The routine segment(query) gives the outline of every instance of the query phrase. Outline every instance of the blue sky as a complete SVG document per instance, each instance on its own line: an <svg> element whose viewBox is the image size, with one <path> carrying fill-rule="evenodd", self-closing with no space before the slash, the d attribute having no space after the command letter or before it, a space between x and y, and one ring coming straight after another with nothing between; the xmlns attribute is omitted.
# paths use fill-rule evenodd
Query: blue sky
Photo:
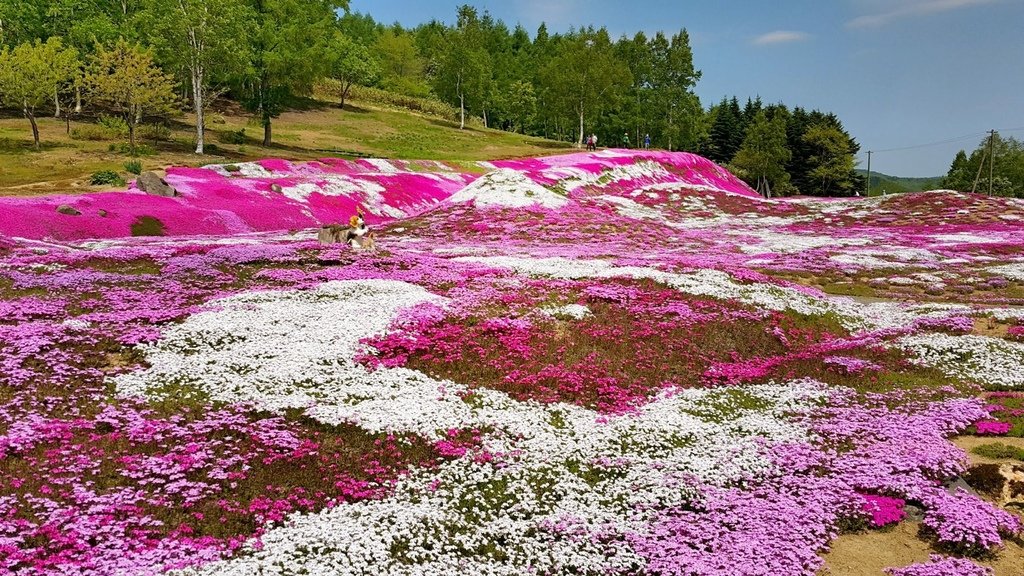
<svg viewBox="0 0 1024 576"><path fill-rule="evenodd" d="M714 0L515 0L467 2L460 0L350 0L352 10L370 14L379 21L411 26L434 18L451 23L458 4L470 3L513 26L521 22L532 34L543 20L553 32L586 25L605 26L615 36L644 32L689 30L696 67L704 73L695 90L706 107L725 96L760 97L765 101L835 112L864 150L874 150L871 169L898 176L943 176L958 149L974 150L988 129L1003 129L1003 135L1024 139L1024 0ZM952 143L915 147L958 138Z"/></svg>

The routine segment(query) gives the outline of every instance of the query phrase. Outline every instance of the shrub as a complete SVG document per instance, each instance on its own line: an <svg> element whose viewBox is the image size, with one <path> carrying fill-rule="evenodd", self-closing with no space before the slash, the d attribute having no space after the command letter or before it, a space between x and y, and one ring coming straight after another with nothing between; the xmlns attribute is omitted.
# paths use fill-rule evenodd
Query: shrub
<svg viewBox="0 0 1024 576"><path fill-rule="evenodd" d="M159 124L144 124L137 127L136 134L137 138L141 140L149 140L154 142L169 141L171 138L171 130L168 126Z"/></svg>
<svg viewBox="0 0 1024 576"><path fill-rule="evenodd" d="M353 86L349 98L354 101L361 101L376 105L410 110L441 118L450 120L457 117L458 113L457 109L439 100L427 98L412 96L371 87ZM325 84L322 89L327 92L334 88Z"/></svg>
<svg viewBox="0 0 1024 576"><path fill-rule="evenodd" d="M123 186L127 183L118 173L111 170L102 170L93 173L90 178L90 185L97 186Z"/></svg>
<svg viewBox="0 0 1024 576"><path fill-rule="evenodd" d="M123 154L129 154L135 156L150 156L157 153L153 147L137 143L134 152L128 142L121 142L119 143L111 143L108 147L108 151Z"/></svg>
<svg viewBox="0 0 1024 576"><path fill-rule="evenodd" d="M974 453L988 458L997 459L1014 459L1024 461L1024 449L1000 443L993 443L991 444L986 444L975 447L971 450Z"/></svg>
<svg viewBox="0 0 1024 576"><path fill-rule="evenodd" d="M205 116L206 124L215 125L222 125L226 124L226 120L222 114L216 113L210 113Z"/></svg>
<svg viewBox="0 0 1024 576"><path fill-rule="evenodd" d="M245 144L247 142L247 138L244 127L239 130L222 132L218 133L218 139L221 143L239 145Z"/></svg>
<svg viewBox="0 0 1024 576"><path fill-rule="evenodd" d="M97 120L97 124L116 136L117 137L127 137L129 132L127 123L122 118L109 116L104 116L100 115Z"/></svg>
<svg viewBox="0 0 1024 576"><path fill-rule="evenodd" d="M142 170L142 166L141 161L135 159L131 159L133 160L126 161L123 165L126 171L132 174L136 175L140 174Z"/></svg>
<svg viewBox="0 0 1024 576"><path fill-rule="evenodd" d="M73 140L98 141L117 140L119 136L105 127L94 124L82 124L72 129L70 135Z"/></svg>

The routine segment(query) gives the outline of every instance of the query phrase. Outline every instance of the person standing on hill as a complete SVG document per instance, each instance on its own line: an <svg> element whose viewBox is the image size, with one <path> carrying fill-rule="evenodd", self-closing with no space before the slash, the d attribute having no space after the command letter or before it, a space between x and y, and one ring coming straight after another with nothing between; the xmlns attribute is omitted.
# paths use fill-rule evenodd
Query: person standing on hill
<svg viewBox="0 0 1024 576"><path fill-rule="evenodd" d="M650 150L651 140L649 133L645 134L643 143L644 145L644 149L646 150Z"/></svg>
<svg viewBox="0 0 1024 576"><path fill-rule="evenodd" d="M624 132L622 140L622 144L623 148L630 148L630 139L628 133L629 132Z"/></svg>
<svg viewBox="0 0 1024 576"><path fill-rule="evenodd" d="M591 136L593 146L593 150L596 151L597 147L598 137L593 132Z"/></svg>

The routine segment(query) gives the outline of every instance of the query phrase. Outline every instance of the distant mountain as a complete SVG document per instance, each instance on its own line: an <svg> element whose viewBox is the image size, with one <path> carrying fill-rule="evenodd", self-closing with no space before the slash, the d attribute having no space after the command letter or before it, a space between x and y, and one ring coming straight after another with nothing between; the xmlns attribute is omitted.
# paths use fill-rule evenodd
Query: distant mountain
<svg viewBox="0 0 1024 576"><path fill-rule="evenodd" d="M884 189L886 194L932 190L941 188L943 176L916 178L911 178L891 176L872 171L871 176L870 191L870 195L881 195ZM863 176L867 176L867 171L862 169L857 169L856 172Z"/></svg>

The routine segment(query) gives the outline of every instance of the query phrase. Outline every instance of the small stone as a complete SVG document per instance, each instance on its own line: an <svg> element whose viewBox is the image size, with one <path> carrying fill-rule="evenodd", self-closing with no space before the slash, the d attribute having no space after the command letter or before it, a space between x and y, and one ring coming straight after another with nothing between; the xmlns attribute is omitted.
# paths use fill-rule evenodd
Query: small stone
<svg viewBox="0 0 1024 576"><path fill-rule="evenodd" d="M81 212L69 205L64 204L57 207L56 211L61 214L73 216L77 216L81 215Z"/></svg>
<svg viewBox="0 0 1024 576"><path fill-rule="evenodd" d="M280 185L276 183L272 183L270 186L271 191L278 194L282 193L283 189Z"/></svg>
<svg viewBox="0 0 1024 576"><path fill-rule="evenodd" d="M103 209L99 209L98 211L98 215L101 217L105 217L109 214L108 213L107 211Z"/></svg>

